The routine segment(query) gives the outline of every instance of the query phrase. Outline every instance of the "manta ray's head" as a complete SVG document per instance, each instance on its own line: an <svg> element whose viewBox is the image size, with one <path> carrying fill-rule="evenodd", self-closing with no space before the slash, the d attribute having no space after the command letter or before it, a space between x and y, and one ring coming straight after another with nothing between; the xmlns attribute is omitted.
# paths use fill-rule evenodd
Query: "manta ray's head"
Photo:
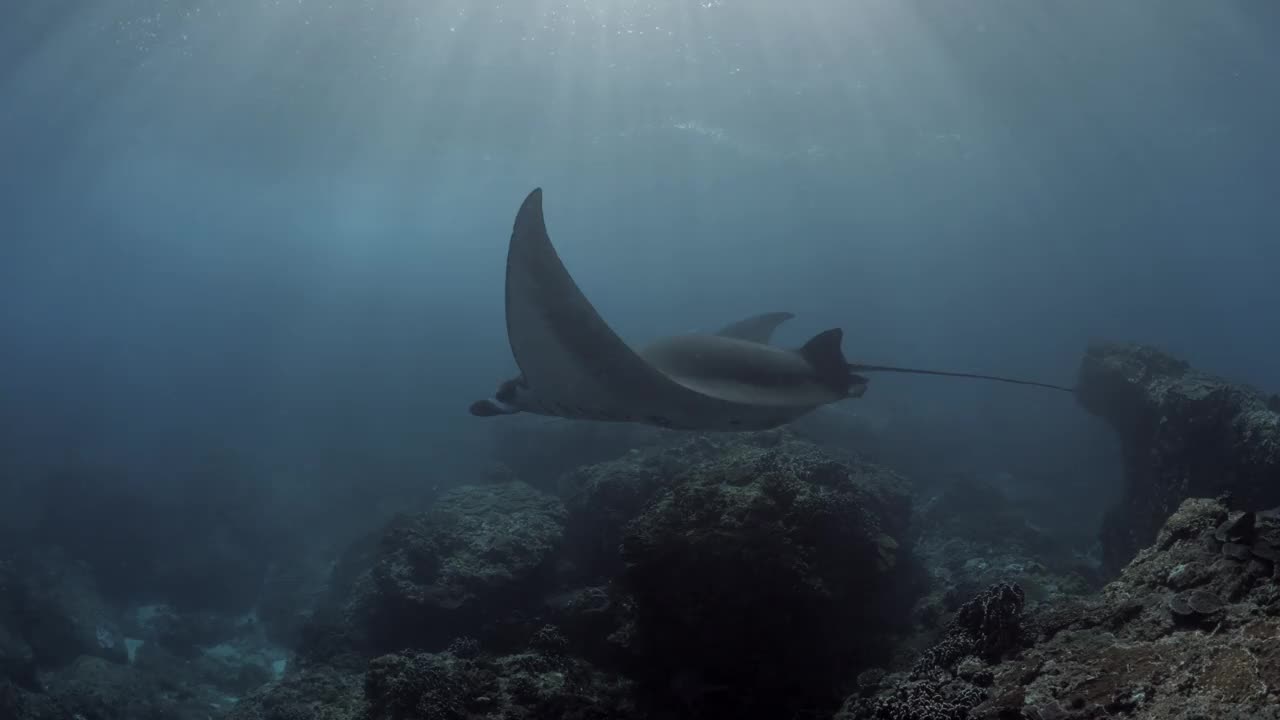
<svg viewBox="0 0 1280 720"><path fill-rule="evenodd" d="M523 411L522 396L528 395L528 386L522 375L501 383L492 397L474 402L470 407L471 414L480 417L488 417L515 414Z"/></svg>

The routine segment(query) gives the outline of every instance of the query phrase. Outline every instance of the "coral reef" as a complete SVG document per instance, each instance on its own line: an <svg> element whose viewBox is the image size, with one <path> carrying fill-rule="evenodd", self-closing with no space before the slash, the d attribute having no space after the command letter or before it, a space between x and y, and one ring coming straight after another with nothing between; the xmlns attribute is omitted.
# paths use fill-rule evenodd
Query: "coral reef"
<svg viewBox="0 0 1280 720"><path fill-rule="evenodd" d="M132 599L88 539L107 525L92 517L62 552L45 541L92 506L75 498L45 515L30 536L0 540L0 717L26 720L144 718L150 720L425 720L805 718L852 720L1280 719L1280 512L1274 479L1275 412L1249 390L1208 378L1149 348L1097 346L1082 367L1081 402L1121 431L1127 461L1126 499L1110 514L1102 547L1114 575L1104 576L1097 561L1030 522L999 473L941 473L914 487L898 474L839 447L840 427L829 423L825 449L790 430L704 436L555 423L513 426L506 457L476 484L447 488L424 513L402 514L338 552L334 548L277 548L239 569L236 559L272 534L226 539L246 521L203 518L192 529L223 528L186 569L178 561L190 537L121 574L148 582ZM261 496L239 484L211 506L224 516ZM65 476L50 498L73 494L91 475ZM195 595L219 583L240 583L205 601ZM118 516L128 494L103 505ZM190 573L207 575L167 596Z"/></svg>
<svg viewBox="0 0 1280 720"><path fill-rule="evenodd" d="M1123 566L1138 549L1151 542L1161 524L1188 497L1215 497L1229 492L1241 505L1256 508L1280 506L1280 422L1280 415L1260 391L1196 371L1184 362L1154 348L1136 345L1098 344L1090 347L1080 366L1078 398L1082 406L1108 421L1120 436L1126 478L1123 499L1105 518L1102 537L1104 562L1113 571Z"/></svg>
<svg viewBox="0 0 1280 720"><path fill-rule="evenodd" d="M558 648L532 648L522 653L498 657L460 658L453 654L401 653L374 659L365 677L364 691L369 705L368 720L410 720L414 718L439 718L443 720L565 718L571 720L643 718L634 708L630 683L597 670L582 661L559 654Z"/></svg>
<svg viewBox="0 0 1280 720"><path fill-rule="evenodd" d="M362 673L327 665L319 665L292 672L282 680L264 686L242 699L228 715L228 720L363 720L366 716Z"/></svg>
<svg viewBox="0 0 1280 720"><path fill-rule="evenodd" d="M845 464L830 459L812 446L776 433L725 441L701 439L690 442L716 447L715 460L686 465L673 476L675 481L626 526L622 541L623 583L634 599L633 651L641 657L645 681L665 687L694 675L704 691L691 709L703 716L729 716L747 711L781 715L824 707L831 691L849 672L883 657L894 629L906 627L908 556L902 544L910 517L909 499L902 479L878 466Z"/></svg>
<svg viewBox="0 0 1280 720"><path fill-rule="evenodd" d="M995 485L961 475L935 493L916 502L914 552L928 572L928 592L918 602L914 613L922 631L899 650L917 652L937 639L946 619L967 599L998 582L1016 582L1030 608L1080 595L1102 586L1094 562L1028 522Z"/></svg>
<svg viewBox="0 0 1280 720"><path fill-rule="evenodd" d="M867 687L887 686L887 691L871 697L851 696L836 715L836 720L917 720L967 720L969 711L985 698L983 687L991 683L991 675L984 664L998 662L1005 655L1019 650L1027 639L1023 625L1024 594L1018 585L998 582L960 607L948 627L946 636L918 659L909 675L900 674L891 681L884 675L866 683Z"/></svg>
<svg viewBox="0 0 1280 720"><path fill-rule="evenodd" d="M511 478L450 490L424 515L398 518L375 541L356 544L335 568L330 611L311 623L295 671L256 701L291 697L293 677L363 677L362 696L370 717L627 717L640 702L646 717L694 717L736 712L746 717L796 711L827 713L837 708L849 673L884 659L895 633L907 631L916 573L907 548L910 501L903 479L876 465L840 462L784 431L730 436L688 436L564 474L557 485L565 502Z"/></svg>
<svg viewBox="0 0 1280 720"><path fill-rule="evenodd" d="M487 624L510 613L530 598L538 599L554 578L556 552L561 545L565 512L558 500L519 481L479 486L463 486L443 494L427 513L397 518L382 534L372 567L357 580L346 609L356 627L356 632L371 650L385 652L408 648L440 648L459 634L481 635L489 631Z"/></svg>
<svg viewBox="0 0 1280 720"><path fill-rule="evenodd" d="M568 511L565 546L576 577L581 582L600 582L617 576L624 567L619 548L626 525L646 508L658 492L683 482L689 467L714 461L736 445L727 444L723 439L700 437L692 440L685 438L670 444L634 449L613 460L582 466L561 476L556 488ZM735 442L778 443L781 434L762 434L740 438Z"/></svg>
<svg viewBox="0 0 1280 720"><path fill-rule="evenodd" d="M92 574L83 564L75 562L56 550L33 548L0 560L0 626L9 630L0 632L0 660L9 664L25 658L32 666L61 667L85 654L116 661L125 660L126 651L120 626L113 612L99 594Z"/></svg>
<svg viewBox="0 0 1280 720"><path fill-rule="evenodd" d="M166 606L142 606L123 613L98 595L91 572L61 553L31 548L0 561L0 717L30 720L145 718L194 720L220 716L231 708L240 694L272 680L283 668L287 656L283 650L271 646L259 624L204 612L182 613Z"/></svg>
<svg viewBox="0 0 1280 720"><path fill-rule="evenodd" d="M566 642L554 627L542 627L530 637L527 646L510 655L483 654L475 640L461 637L440 653L406 650L372 658L364 669L340 668L324 665L302 669L250 695L238 704L228 720L281 720L299 718L326 720L512 720L556 717L577 720L644 718L635 710L631 683L564 653Z"/></svg>
<svg viewBox="0 0 1280 720"><path fill-rule="evenodd" d="M913 676L896 676L847 701L840 718L945 718L949 720L1051 720L1139 717L1153 719L1280 718L1280 649L1274 640L1280 633L1280 586L1277 582L1276 548L1280 548L1280 519L1275 512L1232 512L1218 500L1190 499L1163 525L1153 546L1145 549L1097 596L1043 605L1019 623L1012 623L1015 593L1007 586L958 615L947 638L923 657Z"/></svg>

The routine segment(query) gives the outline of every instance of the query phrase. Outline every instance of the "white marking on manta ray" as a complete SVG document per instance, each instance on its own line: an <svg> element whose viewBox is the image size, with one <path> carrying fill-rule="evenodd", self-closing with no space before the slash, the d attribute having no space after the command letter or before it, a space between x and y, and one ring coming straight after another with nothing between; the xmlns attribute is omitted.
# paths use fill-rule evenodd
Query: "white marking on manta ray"
<svg viewBox="0 0 1280 720"><path fill-rule="evenodd" d="M1024 384L1043 384L991 376L847 363L841 348L843 333L837 328L817 334L800 348L784 349L770 344L773 331L794 315L786 312L763 313L728 325L715 334L693 333L662 338L635 352L603 320L564 267L546 232L541 189L532 191L518 210L509 245L506 269L505 306L508 341L521 374L502 383L493 397L471 404L471 414L486 417L524 412L560 418L641 423L681 430L712 431L762 430L783 425L817 408L865 393L869 381L857 372L882 371L972 377Z"/></svg>

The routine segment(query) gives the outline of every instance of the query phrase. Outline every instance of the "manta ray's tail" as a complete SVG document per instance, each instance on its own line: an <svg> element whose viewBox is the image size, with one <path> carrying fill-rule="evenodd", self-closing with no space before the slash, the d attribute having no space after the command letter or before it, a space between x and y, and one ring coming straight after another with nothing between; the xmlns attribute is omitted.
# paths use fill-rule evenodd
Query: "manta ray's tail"
<svg viewBox="0 0 1280 720"><path fill-rule="evenodd" d="M1068 387L1046 383L991 375L957 372L929 370L888 366L851 363L847 366L850 373L869 372L886 372L918 374L979 379L1008 383L1041 387L1065 392L1074 393L1076 389Z"/></svg>

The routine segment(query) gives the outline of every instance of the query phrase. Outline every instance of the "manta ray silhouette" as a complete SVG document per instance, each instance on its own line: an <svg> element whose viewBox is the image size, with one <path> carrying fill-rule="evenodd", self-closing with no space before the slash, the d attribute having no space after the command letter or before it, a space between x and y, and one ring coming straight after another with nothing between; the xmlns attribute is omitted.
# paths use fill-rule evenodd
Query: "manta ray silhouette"
<svg viewBox="0 0 1280 720"><path fill-rule="evenodd" d="M543 213L541 188L531 191L517 213L508 251L505 288L505 312L509 345L521 374L500 384L494 396L471 404L471 414L484 417L524 412L571 419L641 423L682 430L719 431L762 430L782 425L827 404L864 394L870 381L860 373L891 372L983 379L1074 392L1072 388L990 375L847 362L841 347L843 332L837 328L819 333L799 348L787 349L769 344L776 327L795 316L786 312L771 312L740 320L713 334L685 334L660 339L636 352L620 339L596 311L565 268L549 238Z"/></svg>

